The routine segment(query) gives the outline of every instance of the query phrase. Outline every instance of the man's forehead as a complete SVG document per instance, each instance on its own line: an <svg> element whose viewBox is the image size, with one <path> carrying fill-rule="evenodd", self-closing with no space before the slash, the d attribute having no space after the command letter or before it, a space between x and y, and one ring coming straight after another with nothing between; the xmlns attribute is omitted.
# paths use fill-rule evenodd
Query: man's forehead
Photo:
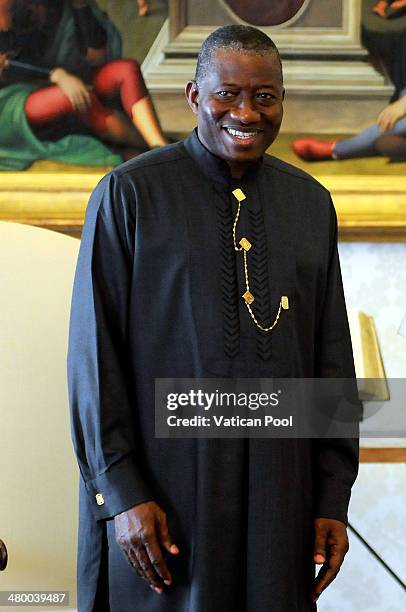
<svg viewBox="0 0 406 612"><path fill-rule="evenodd" d="M275 52L262 52L247 50L240 50L221 48L213 49L208 67L206 78L210 77L224 81L237 76L241 79L249 78L250 76L258 78L263 81L263 85L267 82L273 83L276 79L280 80L281 74L281 70L279 60Z"/></svg>
<svg viewBox="0 0 406 612"><path fill-rule="evenodd" d="M213 49L211 54L210 63L230 63L243 64L250 63L253 59L257 62L261 62L267 64L273 64L278 65L279 63L276 53L272 51L260 51L256 50L220 47Z"/></svg>

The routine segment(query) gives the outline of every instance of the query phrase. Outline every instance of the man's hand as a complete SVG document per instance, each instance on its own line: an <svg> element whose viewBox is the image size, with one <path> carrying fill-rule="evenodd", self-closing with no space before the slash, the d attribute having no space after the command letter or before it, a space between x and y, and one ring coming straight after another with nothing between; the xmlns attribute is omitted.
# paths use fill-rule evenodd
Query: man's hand
<svg viewBox="0 0 406 612"><path fill-rule="evenodd" d="M69 99L74 109L80 112L86 111L91 106L91 98L89 89L81 79L71 74L64 69L59 67L52 70L50 77L51 82L57 84L63 92Z"/></svg>
<svg viewBox="0 0 406 612"><path fill-rule="evenodd" d="M116 540L130 564L141 577L158 593L162 593L164 584L170 585L172 581L171 575L162 556L161 545L172 554L179 554L179 549L171 541L168 530L166 515L154 501L139 504L115 517L115 532Z"/></svg>
<svg viewBox="0 0 406 612"><path fill-rule="evenodd" d="M323 564L315 580L313 590L311 594L312 601L315 602L328 585L334 580L340 569L345 555L349 548L347 532L345 524L338 520L333 519L317 518L315 521L315 532L314 561L318 564Z"/></svg>
<svg viewBox="0 0 406 612"><path fill-rule="evenodd" d="M380 114L377 119L377 121L380 131L383 133L393 128L397 121L405 116L406 116L406 96L403 97L388 105Z"/></svg>

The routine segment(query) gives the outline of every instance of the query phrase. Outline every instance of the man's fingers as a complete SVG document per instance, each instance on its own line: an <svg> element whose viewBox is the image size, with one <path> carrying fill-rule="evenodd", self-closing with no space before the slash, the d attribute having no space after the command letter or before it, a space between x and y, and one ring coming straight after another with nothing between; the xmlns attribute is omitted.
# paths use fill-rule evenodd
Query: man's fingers
<svg viewBox="0 0 406 612"><path fill-rule="evenodd" d="M135 570L138 575L143 578L146 579L146 577L138 561L137 557L135 553L131 548L127 553L127 557L130 564Z"/></svg>
<svg viewBox="0 0 406 612"><path fill-rule="evenodd" d="M159 540L161 544L166 550L172 554L178 554L179 550L177 546L173 544L170 537L165 513L163 513L158 517L156 525L158 533Z"/></svg>
<svg viewBox="0 0 406 612"><path fill-rule="evenodd" d="M146 538L144 542L145 549L147 553L151 563L154 568L156 572L167 585L171 584L172 580L172 577L167 567L163 557L161 551L159 544L156 537L152 536L153 537Z"/></svg>
<svg viewBox="0 0 406 612"><path fill-rule="evenodd" d="M135 550L139 565L144 575L149 583L162 592L162 579L157 573L154 566L152 564L145 548L140 547Z"/></svg>
<svg viewBox="0 0 406 612"><path fill-rule="evenodd" d="M329 561L323 565L318 574L315 581L315 585L313 589L312 596L314 602L320 595L335 578L340 570L345 554L345 549L338 548L338 545L332 545L329 557Z"/></svg>
<svg viewBox="0 0 406 612"><path fill-rule="evenodd" d="M134 551L132 549L129 553L129 559L130 563L140 577L147 582L151 589L160 594L161 594L163 590L160 586L158 587L151 583L149 578L146 572L144 572L140 564Z"/></svg>
<svg viewBox="0 0 406 612"><path fill-rule="evenodd" d="M172 553L179 552L176 546L170 543L166 522L166 515L154 501L139 504L128 510L115 516L115 525L116 541L124 553L129 562L138 574L144 578L157 592L162 593L164 586L172 584L172 578L162 554L161 541L162 536Z"/></svg>
<svg viewBox="0 0 406 612"><path fill-rule="evenodd" d="M327 531L327 528L322 525L317 525L316 528L314 550L314 559L315 563L320 564L325 562L327 557L326 556Z"/></svg>
<svg viewBox="0 0 406 612"><path fill-rule="evenodd" d="M311 597L314 603L324 590L335 578L339 571L345 555L349 548L347 533L345 527L340 521L320 518L316 519L315 526L314 561L318 563L325 561L314 582Z"/></svg>
<svg viewBox="0 0 406 612"><path fill-rule="evenodd" d="M312 601L316 602L319 597L326 587L332 582L336 575L326 562L320 570L317 576L316 580L311 596Z"/></svg>

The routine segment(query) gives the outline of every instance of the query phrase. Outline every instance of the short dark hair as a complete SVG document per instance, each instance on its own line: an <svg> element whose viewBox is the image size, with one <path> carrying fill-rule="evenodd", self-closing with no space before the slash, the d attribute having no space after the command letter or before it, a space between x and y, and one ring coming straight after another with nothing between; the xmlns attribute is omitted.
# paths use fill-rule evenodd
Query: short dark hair
<svg viewBox="0 0 406 612"><path fill-rule="evenodd" d="M281 70L281 80L282 78L282 66L279 52L274 42L263 32L255 27L242 25L226 25L217 29L208 36L203 43L198 55L195 77L197 84L201 83L207 74L211 61L213 52L219 49L223 49L234 50L240 52L250 52L264 55L270 53L274 55L278 62Z"/></svg>

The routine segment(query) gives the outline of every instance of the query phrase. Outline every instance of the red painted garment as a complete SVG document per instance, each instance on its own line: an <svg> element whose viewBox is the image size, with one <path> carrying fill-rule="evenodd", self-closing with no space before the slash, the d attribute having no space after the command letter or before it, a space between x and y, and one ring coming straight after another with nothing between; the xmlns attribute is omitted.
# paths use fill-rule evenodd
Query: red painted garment
<svg viewBox="0 0 406 612"><path fill-rule="evenodd" d="M90 84L93 88L91 95L91 105L87 111L83 112L74 111L71 102L61 89L55 85L41 88L29 95L27 99L25 108L27 117L32 126L41 127L70 114L75 113L97 133L105 131L105 120L114 111L103 103L103 99L114 94L119 94L122 105L127 114L131 119L133 105L148 94L146 86L138 63L131 59L119 59L111 61L97 69L93 72L92 79Z"/></svg>

